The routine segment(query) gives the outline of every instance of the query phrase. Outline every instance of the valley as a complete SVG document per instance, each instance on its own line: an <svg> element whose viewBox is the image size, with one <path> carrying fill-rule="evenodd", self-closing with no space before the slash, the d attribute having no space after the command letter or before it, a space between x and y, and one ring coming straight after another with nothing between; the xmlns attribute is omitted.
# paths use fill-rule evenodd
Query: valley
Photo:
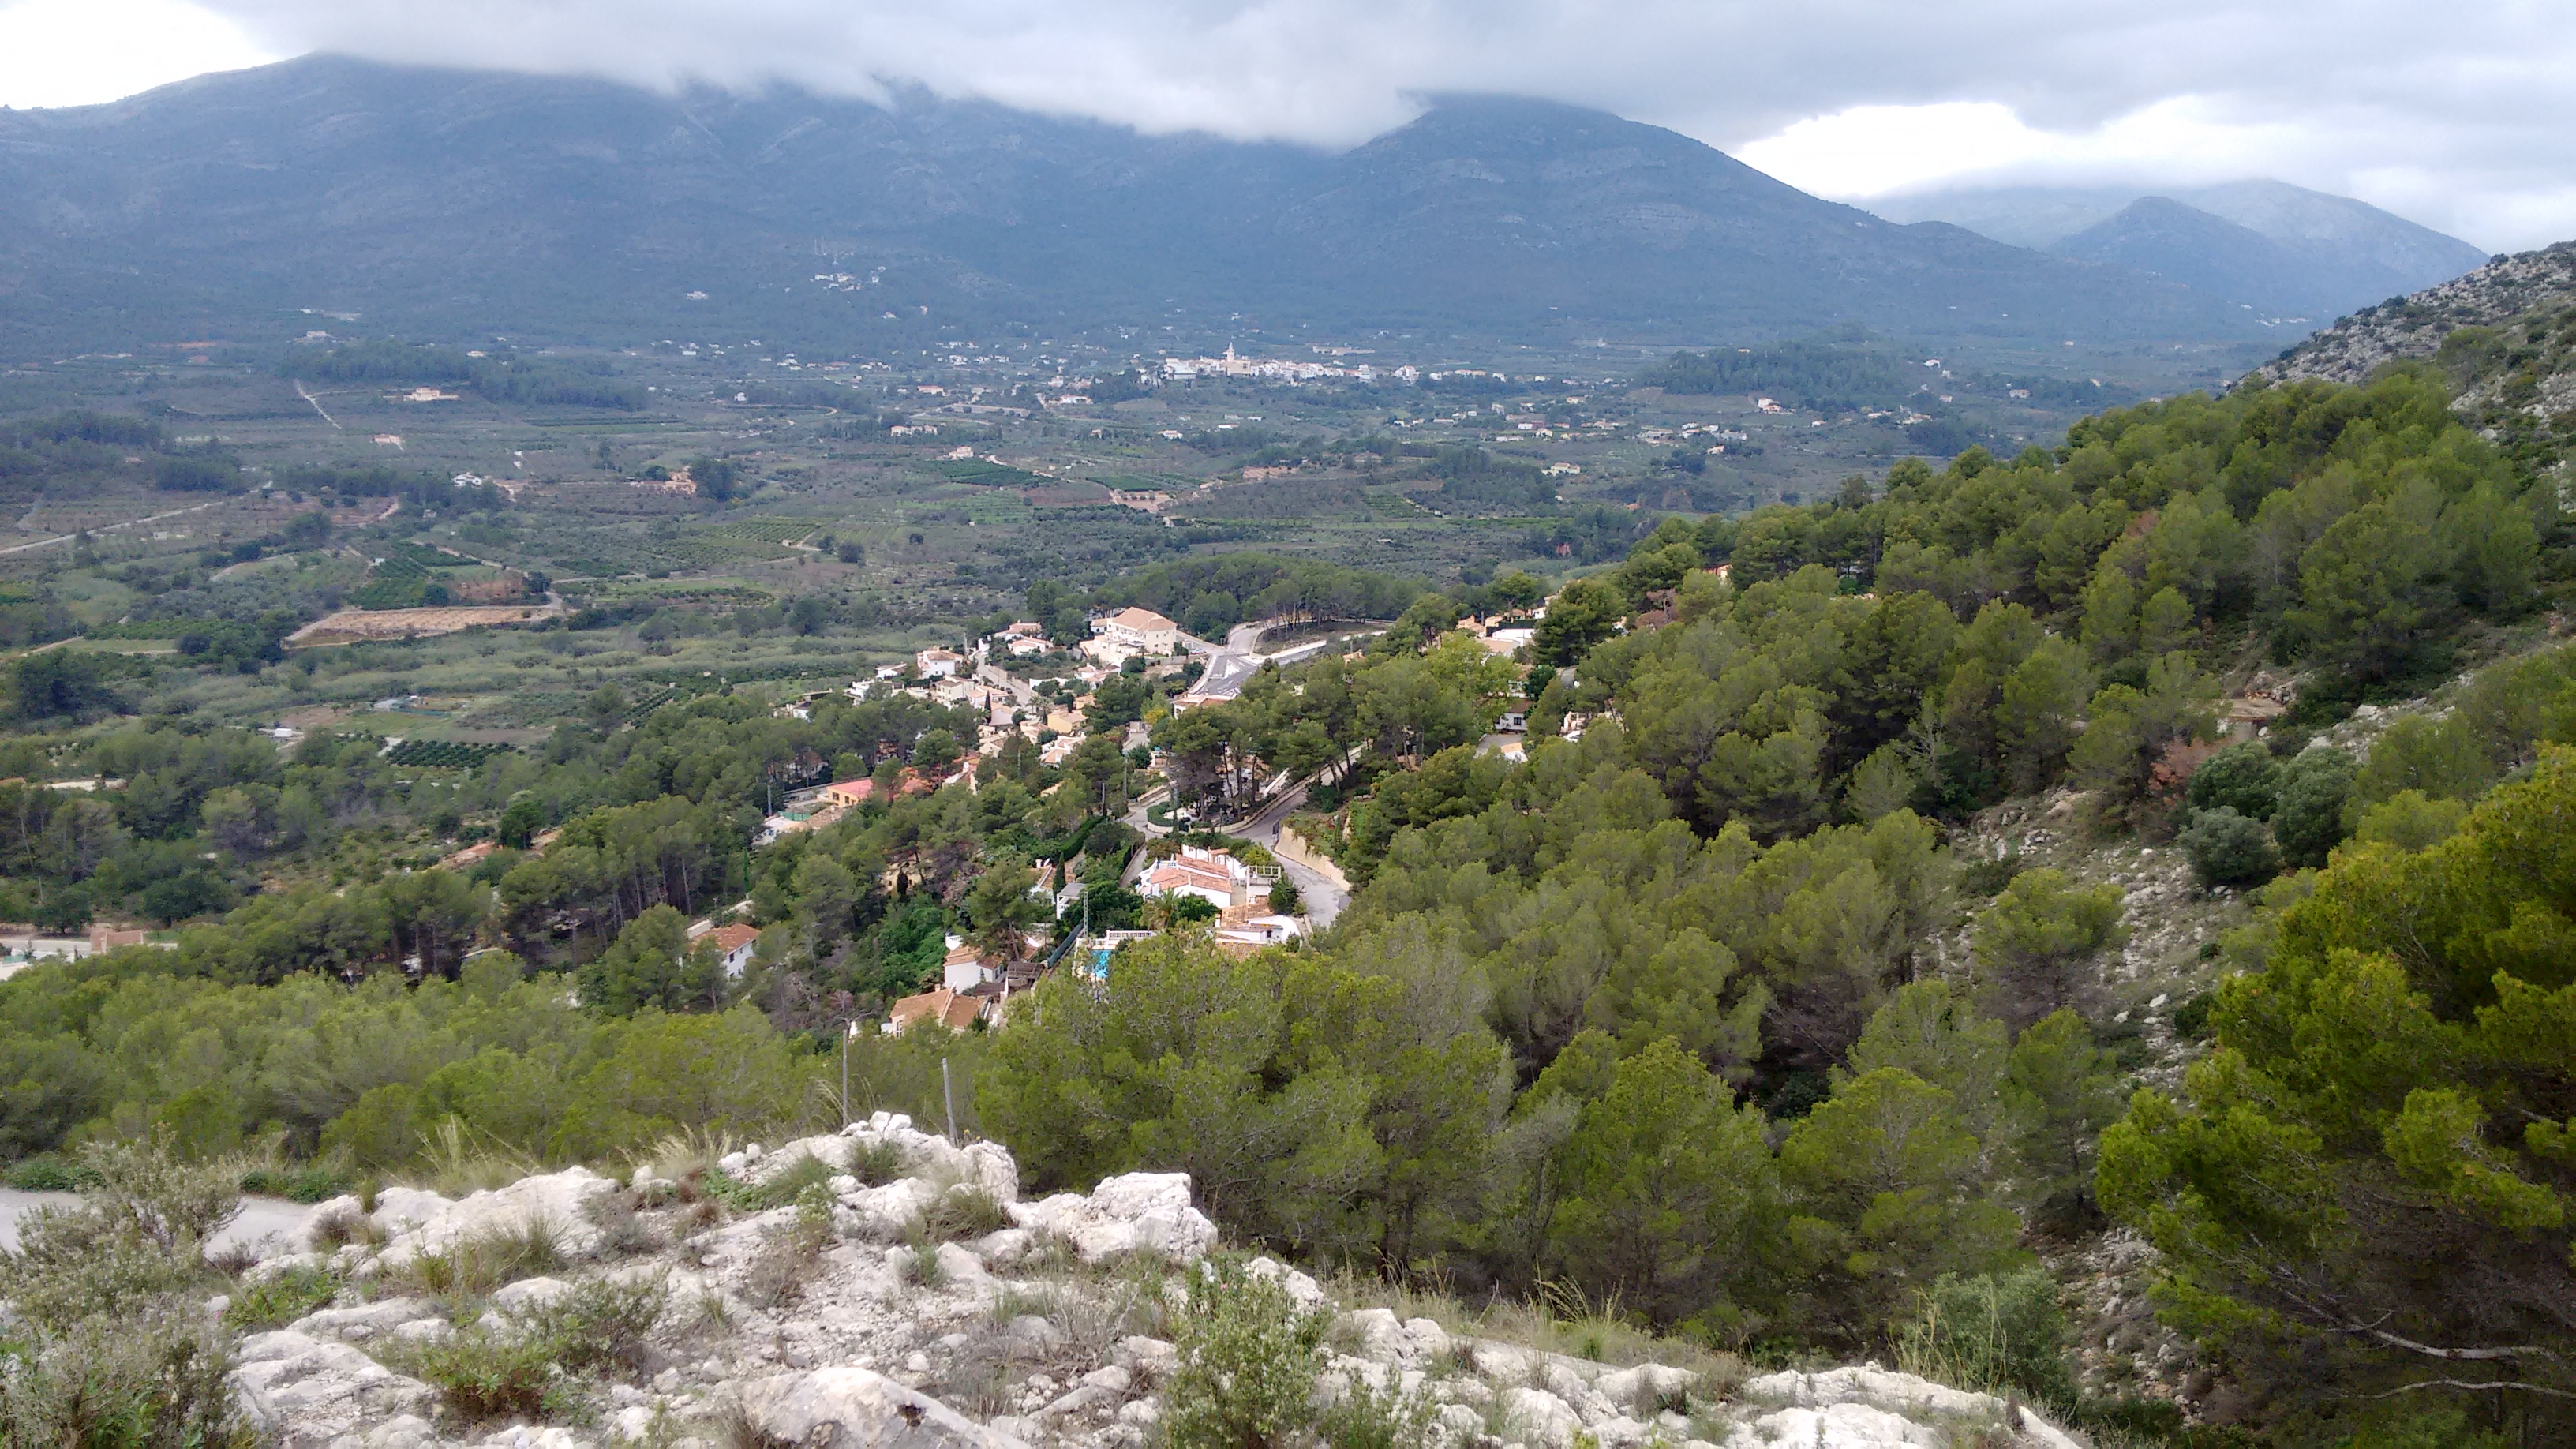
<svg viewBox="0 0 2576 1449"><path fill-rule="evenodd" d="M70 112L0 112L0 176L33 200L0 243L0 1052L0 1438L302 1449L746 1449L855 1441L1010 1449L2534 1448L2576 1431L2571 1057L2576 545L2576 252L2473 259L2447 238L2289 187L1942 201L2073 256L1818 202L1677 134L1551 103L1461 97L1346 153L1135 132L905 93L883 106L310 58ZM2429 284L2312 332L2289 311L2418 266ZM2349 224L2309 253L2255 227L2277 212Z"/></svg>

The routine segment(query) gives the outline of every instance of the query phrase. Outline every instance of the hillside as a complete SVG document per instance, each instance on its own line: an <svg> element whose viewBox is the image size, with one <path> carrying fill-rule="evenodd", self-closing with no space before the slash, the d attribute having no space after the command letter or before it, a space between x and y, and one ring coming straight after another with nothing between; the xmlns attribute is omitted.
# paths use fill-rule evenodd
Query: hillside
<svg viewBox="0 0 2576 1449"><path fill-rule="evenodd" d="M2358 382L2390 362L2432 359L2454 331L2471 327L2498 329L2545 319L2576 300L2576 241L2496 259L2464 275L2378 306L2363 308L2298 344L2257 373L2273 382L2312 378L2341 382Z"/></svg>
<svg viewBox="0 0 2576 1449"><path fill-rule="evenodd" d="M1220 1241L1183 1174L1126 1173L1079 1192L1023 1201L1012 1156L992 1143L961 1144L883 1113L772 1149L677 1150L640 1163L624 1181L581 1169L519 1176L490 1161L482 1191L398 1185L321 1202L265 1236L223 1229L231 1195L216 1172L124 1154L106 1155L97 1216L29 1225L50 1266L15 1281L40 1292L105 1260L79 1233L120 1206L169 1216L173 1241L130 1252L87 1312L129 1315L116 1345L84 1358L54 1340L21 1363L0 1398L17 1443L68 1442L136 1407L141 1370L161 1354L183 1366L152 1443L320 1449L592 1449L599 1445L950 1449L1213 1449L1250 1442L1286 1449L1463 1446L1906 1449L1969 1434L1985 1449L2078 1449L2077 1442L2013 1396L1973 1392L1874 1366L1754 1374L1736 1357L1640 1333L1609 1314L1569 1323L1346 1278L1331 1291L1308 1274ZM210 1230L232 1240L224 1273L190 1262Z"/></svg>
<svg viewBox="0 0 2576 1449"><path fill-rule="evenodd" d="M1469 97L1443 100L1418 121L1341 155L1187 135L1159 137L908 93L887 108L793 92L664 95L587 80L413 69L312 56L252 71L200 78L103 107L0 114L0 183L17 202L0 226L0 317L25 338L165 340L181 331L277 338L314 311L357 314L368 328L646 338L748 329L767 337L895 346L982 325L1176 327L1188 332L1399 327L1574 339L1599 331L1679 337L1806 330L1844 323L1939 337L2225 340L2257 335L2232 309L2172 283L2002 245L1946 225L1899 226L1795 191L1679 134L1553 103Z"/></svg>
<svg viewBox="0 0 2576 1449"><path fill-rule="evenodd" d="M2458 279L2352 314L2293 348L2254 375L2275 382L2309 379L2356 382L2394 363L2429 361L2439 364L2454 394L2453 409L2534 472L2559 468L2576 442L2576 243L2563 243L2541 250L2500 258Z"/></svg>

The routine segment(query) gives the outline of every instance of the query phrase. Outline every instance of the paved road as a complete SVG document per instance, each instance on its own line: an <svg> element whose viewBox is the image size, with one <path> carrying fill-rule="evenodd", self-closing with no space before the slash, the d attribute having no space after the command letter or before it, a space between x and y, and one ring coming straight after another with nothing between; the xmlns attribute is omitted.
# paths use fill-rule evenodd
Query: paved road
<svg viewBox="0 0 2576 1449"><path fill-rule="evenodd" d="M1281 855L1275 858L1286 877L1296 885L1308 920L1319 930L1330 927L1348 904L1348 892L1325 876ZM1284 820L1304 805L1309 782L1302 782L1281 793L1251 819L1228 829L1228 833L1259 843L1266 848L1276 848Z"/></svg>
<svg viewBox="0 0 2576 1449"><path fill-rule="evenodd" d="M976 666L975 679L990 686L1008 689L1017 706L1028 707L1037 699L1033 687L987 661Z"/></svg>
<svg viewBox="0 0 2576 1449"><path fill-rule="evenodd" d="M248 1245L273 1234L284 1235L300 1228L311 1209L305 1206L275 1198L244 1197L240 1214L208 1245L217 1251L237 1244ZM78 1195L65 1192L36 1192L0 1187L0 1250L15 1252L18 1246L17 1222L22 1215L41 1205L70 1206L79 1203Z"/></svg>

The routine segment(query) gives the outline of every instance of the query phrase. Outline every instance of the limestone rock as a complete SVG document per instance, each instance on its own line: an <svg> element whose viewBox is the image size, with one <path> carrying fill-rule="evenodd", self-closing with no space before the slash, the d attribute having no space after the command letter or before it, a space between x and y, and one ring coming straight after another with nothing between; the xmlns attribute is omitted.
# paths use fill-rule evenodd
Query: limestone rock
<svg viewBox="0 0 2576 1449"><path fill-rule="evenodd" d="M378 1225L386 1226L388 1213L413 1224L393 1233L382 1255L386 1262L399 1265L420 1254L445 1252L466 1241L544 1229L551 1231L558 1252L572 1258L596 1253L604 1236L586 1212L591 1200L618 1189L616 1181L577 1166L558 1172L527 1177L501 1188L478 1192L452 1203L433 1194L405 1194L403 1204L379 1206ZM379 1201L393 1197L400 1190L388 1189ZM426 1213L415 1220L399 1215Z"/></svg>
<svg viewBox="0 0 2576 1449"><path fill-rule="evenodd" d="M429 1299L400 1297L344 1308L325 1308L310 1314L287 1326L290 1331L316 1337L332 1336L360 1341L413 1322L437 1316L437 1306Z"/></svg>
<svg viewBox="0 0 2576 1449"><path fill-rule="evenodd" d="M1151 1251L1184 1263L1202 1257L1216 1241L1215 1225L1190 1204L1190 1182L1186 1173L1137 1173L1106 1179L1088 1196L1064 1192L1033 1203L1010 1203L1005 1206L1016 1226L1057 1235L1067 1240L1086 1263L1096 1263L1128 1252Z"/></svg>
<svg viewBox="0 0 2576 1449"><path fill-rule="evenodd" d="M491 1298L493 1305L505 1313L522 1316L529 1310L546 1306L572 1289L570 1284L551 1276L539 1276L514 1282L495 1291Z"/></svg>
<svg viewBox="0 0 2576 1449"><path fill-rule="evenodd" d="M290 1330L254 1334L243 1341L231 1383L247 1417L282 1449L318 1449L369 1424L397 1415L429 1412L434 1396L428 1385L390 1371L350 1345Z"/></svg>
<svg viewBox="0 0 2576 1449"><path fill-rule="evenodd" d="M1583 1431L1584 1425L1574 1410L1554 1394L1542 1389L1521 1387L1506 1390L1500 1396L1500 1408L1508 1436L1525 1436L1528 1443L1548 1445L1553 1449L1569 1449L1576 1435Z"/></svg>
<svg viewBox="0 0 2576 1449"><path fill-rule="evenodd" d="M937 1401L868 1369L842 1366L762 1378L745 1387L741 1401L744 1418L762 1434L809 1449L929 1449L933 1446L957 1446L961 1449L1022 1449L1021 1440L998 1429L977 1425Z"/></svg>

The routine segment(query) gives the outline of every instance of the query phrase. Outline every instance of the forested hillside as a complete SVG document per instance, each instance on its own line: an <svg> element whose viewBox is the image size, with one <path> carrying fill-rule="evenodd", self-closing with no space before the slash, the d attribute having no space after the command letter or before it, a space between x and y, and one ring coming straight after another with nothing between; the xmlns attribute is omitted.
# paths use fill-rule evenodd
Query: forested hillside
<svg viewBox="0 0 2576 1449"><path fill-rule="evenodd" d="M2349 386L2309 381L2104 412L2052 450L1900 465L1812 505L1663 523L1618 564L1565 585L1518 661L1455 626L1532 609L1536 581L1509 574L1463 599L1256 560L1171 565L1098 595L1230 620L1251 612L1401 613L1368 649L1256 675L1236 700L1176 713L1142 680L1095 708L1146 719L1176 799L1227 819L1273 776L1316 777L1296 823L1359 887L1338 924L1306 948L1230 957L1176 925L1089 976L1059 971L990 1033L866 1035L852 1051L858 1098L928 1112L945 1056L969 1127L1004 1141L1039 1189L1142 1167L1185 1169L1228 1231L1316 1261L1483 1296L1560 1295L1768 1359L1919 1351L1925 1303L1976 1300L2036 1346L1978 1371L2106 1431L2213 1444L2547 1444L2573 1432L2576 1007L2564 825L2576 783L2576 662L2546 643L2570 557L2558 491L2463 424L2434 368ZM1012 749L968 786L902 793L955 758L965 721L911 706L818 701L806 721L717 695L561 731L543 753L492 759L457 800L510 846L467 872L315 852L303 889L267 889L176 945L32 969L0 989L0 1129L18 1154L157 1125L200 1153L260 1142L350 1176L400 1175L442 1149L609 1161L665 1132L830 1120L840 1026L919 981L949 929L1000 942L1051 928L1032 862L1055 861L1104 914L1138 910L1121 882L1137 763L1097 736L1057 769ZM315 739L275 764L213 746L161 781L138 726L121 805L20 790L13 876L68 888L141 839L267 850L353 793L390 790L363 752ZM2135 924L2122 889L1954 850L1980 809L2047 795L2086 839L2178 847L2239 926L2208 954L2215 1004L2114 1002L2108 965ZM2189 1416L2146 1383L2077 1389L2059 1353L2055 1286L2032 1266L2117 1225L2150 1241L2156 1309L2198 1346ZM887 786L840 823L747 848L767 778L809 755ZM2120 1027L2149 1008L2195 1047L2178 1091L2140 1090ZM754 970L732 984L680 927L742 896L762 934ZM2494 659L2473 681L2347 751L2317 733ZM2296 687L2259 740L2217 746L2256 672ZM1530 716L1525 760L1482 746L1507 710ZM1028 600L1041 619L1075 606L1051 587Z"/></svg>

